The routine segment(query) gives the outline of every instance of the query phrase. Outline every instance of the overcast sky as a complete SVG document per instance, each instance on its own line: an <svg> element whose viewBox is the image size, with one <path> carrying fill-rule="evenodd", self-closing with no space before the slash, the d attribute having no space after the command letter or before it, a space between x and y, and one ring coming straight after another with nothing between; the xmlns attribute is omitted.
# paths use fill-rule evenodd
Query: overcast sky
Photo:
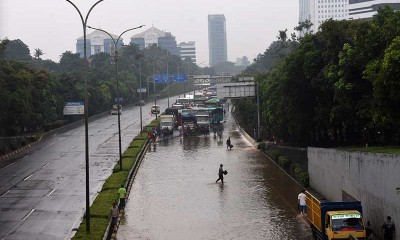
<svg viewBox="0 0 400 240"><path fill-rule="evenodd" d="M246 56L251 60L264 51L276 38L279 30L288 29L288 33L294 32L293 28L298 24L298 0L247 0L243 1L231 0L144 0L140 1L128 0L104 0L93 9L89 17L88 25L101 28L117 36L127 29L144 24L146 27L123 34L124 44L129 44L130 37L152 26L164 31L171 32L176 38L177 43L188 41L196 41L197 63L208 64L208 14L224 14L226 18L228 59L234 62L238 57ZM29 46L32 55L35 48L40 48L45 54L41 59L51 59L58 62L62 53L66 51L76 52L75 44L78 37L83 36L82 24L78 13L73 6L64 0L0 0L0 39L20 39ZM97 0L72 0L85 17L90 8ZM88 33L92 32L89 28Z"/></svg>

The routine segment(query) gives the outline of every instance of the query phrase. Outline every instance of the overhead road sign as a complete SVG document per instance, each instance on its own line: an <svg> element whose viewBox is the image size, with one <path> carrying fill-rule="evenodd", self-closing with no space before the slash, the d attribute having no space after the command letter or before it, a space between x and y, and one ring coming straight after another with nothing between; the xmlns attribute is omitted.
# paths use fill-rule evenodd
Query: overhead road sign
<svg viewBox="0 0 400 240"><path fill-rule="evenodd" d="M239 81L242 82L254 81L254 77L239 77Z"/></svg>
<svg viewBox="0 0 400 240"><path fill-rule="evenodd" d="M212 85L220 83L227 83L231 82L232 77L230 76L218 76L200 75L196 75L198 76L193 76L193 78L191 79L189 79L189 83L191 83L195 85Z"/></svg>
<svg viewBox="0 0 400 240"><path fill-rule="evenodd" d="M187 80L187 75L185 74L174 74L170 75L164 74L158 74L153 76L153 79L155 83L162 83L175 82L179 83L180 82L186 82Z"/></svg>
<svg viewBox="0 0 400 240"><path fill-rule="evenodd" d="M241 82L237 83L229 83L217 84L217 97L221 99L224 98L238 98L255 97L256 95L256 90L255 92L256 87L254 83L248 82Z"/></svg>
<svg viewBox="0 0 400 240"><path fill-rule="evenodd" d="M83 115L84 113L84 102L82 101L80 102L65 102L65 105L63 110L63 114L66 115Z"/></svg>
<svg viewBox="0 0 400 240"><path fill-rule="evenodd" d="M114 103L124 103L124 98L120 97L118 100L118 98L114 98Z"/></svg>
<svg viewBox="0 0 400 240"><path fill-rule="evenodd" d="M182 82L186 82L187 80L187 75L185 74L174 74L173 76L174 82L178 82L176 83Z"/></svg>
<svg viewBox="0 0 400 240"><path fill-rule="evenodd" d="M153 78L154 82L157 83L167 83L168 77L168 75L166 74L156 74L158 75L154 75Z"/></svg>

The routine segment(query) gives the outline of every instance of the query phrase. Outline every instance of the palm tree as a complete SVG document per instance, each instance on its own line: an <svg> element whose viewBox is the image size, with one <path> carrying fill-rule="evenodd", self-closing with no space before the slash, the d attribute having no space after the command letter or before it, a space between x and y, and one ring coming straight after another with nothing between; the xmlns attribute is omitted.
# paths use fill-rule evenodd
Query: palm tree
<svg viewBox="0 0 400 240"><path fill-rule="evenodd" d="M38 59L40 59L40 56L45 54L43 52L41 49L37 48L35 50L34 57Z"/></svg>

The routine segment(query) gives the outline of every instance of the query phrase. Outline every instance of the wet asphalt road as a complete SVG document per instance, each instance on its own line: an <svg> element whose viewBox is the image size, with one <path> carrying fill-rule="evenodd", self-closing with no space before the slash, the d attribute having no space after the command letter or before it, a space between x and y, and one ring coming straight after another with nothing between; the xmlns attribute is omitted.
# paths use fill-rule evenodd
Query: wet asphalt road
<svg viewBox="0 0 400 240"><path fill-rule="evenodd" d="M0 169L0 239L35 239L46 240L69 239L74 233L72 229L78 227L82 218L85 208L85 150L84 125L70 131L52 136L42 141L32 149L28 149L20 155L22 157L12 164ZM90 203L101 188L105 180L111 173L113 167L118 160L118 138L117 115L110 115L89 123L90 185ZM121 118L121 132L122 152L127 148L130 142L140 131L139 106L129 110L124 109ZM142 108L143 114L143 126L151 122L155 118L149 114L152 103L148 103ZM164 110L167 104L167 99L156 101Z"/></svg>
<svg viewBox="0 0 400 240"><path fill-rule="evenodd" d="M308 224L296 209L297 197L300 187L274 164L270 161L248 141L242 135L228 112L222 139L214 138L213 135L184 138L176 137L166 140L161 140L157 143L156 148L147 153L134 180L124 216L117 234L118 240L145 239L253 239L282 240L311 239ZM225 184L215 183L218 176L218 168L221 162L228 173L225 177ZM231 150L226 150L225 141L229 135L235 148Z"/></svg>

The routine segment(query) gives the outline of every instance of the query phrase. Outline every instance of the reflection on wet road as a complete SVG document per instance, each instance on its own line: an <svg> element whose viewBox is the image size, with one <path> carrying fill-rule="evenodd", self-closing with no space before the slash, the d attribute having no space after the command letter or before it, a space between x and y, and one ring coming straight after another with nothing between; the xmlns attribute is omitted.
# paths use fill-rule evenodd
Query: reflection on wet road
<svg viewBox="0 0 400 240"><path fill-rule="evenodd" d="M238 130L232 118L228 116L222 139L214 138L213 135L184 138L177 137L166 140L160 140L157 144L156 150L148 152L140 167L132 188L126 208L126 212L117 234L117 239L280 239L310 239L308 224L296 209L297 195L300 189L291 179L246 140ZM228 172L225 178L225 184L215 183L218 176L218 168L221 163ZM226 150L225 141L229 135L232 140L233 150Z"/></svg>

